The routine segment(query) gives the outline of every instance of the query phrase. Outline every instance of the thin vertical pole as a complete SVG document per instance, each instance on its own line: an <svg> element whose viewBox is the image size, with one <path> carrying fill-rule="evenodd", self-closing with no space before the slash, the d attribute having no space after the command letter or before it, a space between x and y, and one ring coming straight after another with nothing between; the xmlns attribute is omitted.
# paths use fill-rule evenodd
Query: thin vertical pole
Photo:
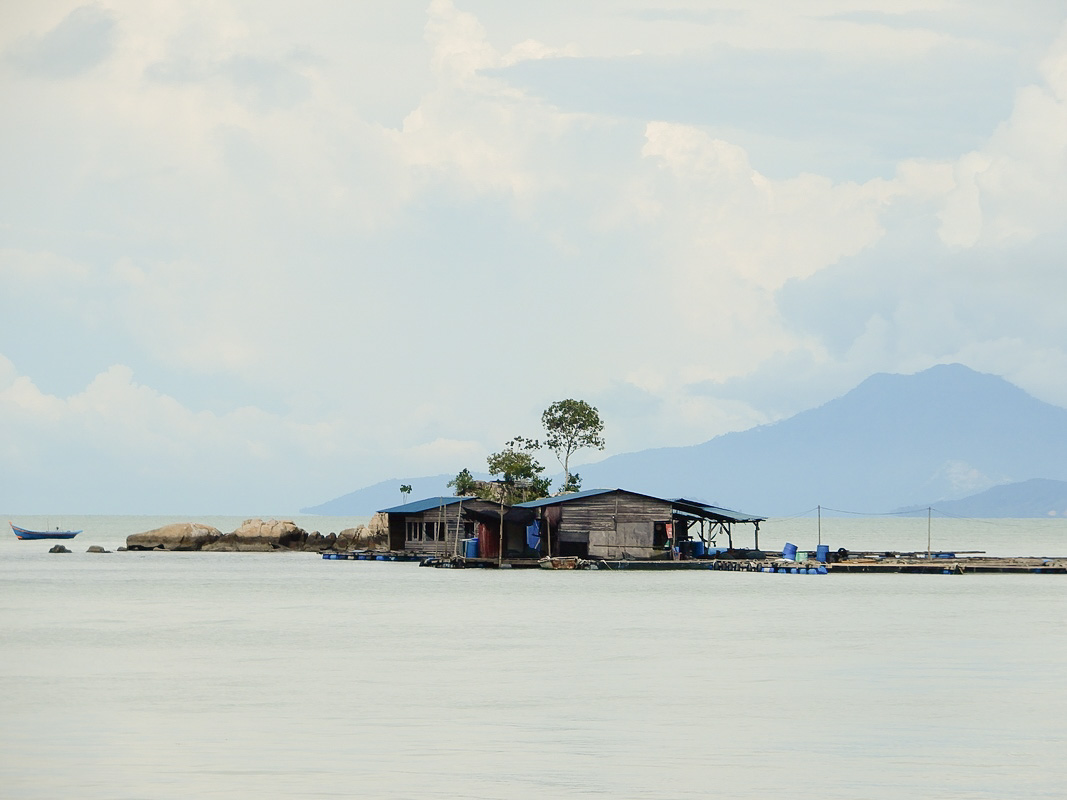
<svg viewBox="0 0 1067 800"><path fill-rule="evenodd" d="M821 504L818 507L818 543L821 547Z"/></svg>
<svg viewBox="0 0 1067 800"><path fill-rule="evenodd" d="M931 515L932 509L928 506L928 534L927 553L927 557L930 558L931 554Z"/></svg>

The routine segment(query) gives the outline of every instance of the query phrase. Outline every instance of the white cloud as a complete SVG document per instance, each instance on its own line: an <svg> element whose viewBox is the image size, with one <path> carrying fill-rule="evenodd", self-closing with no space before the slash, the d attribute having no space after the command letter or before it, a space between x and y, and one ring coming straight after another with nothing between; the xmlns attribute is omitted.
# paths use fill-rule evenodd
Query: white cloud
<svg viewBox="0 0 1067 800"><path fill-rule="evenodd" d="M0 279L7 283L9 291L31 291L34 285L43 286L68 283L82 284L91 276L91 270L81 263L54 253L28 251L13 249L0 249Z"/></svg>
<svg viewBox="0 0 1067 800"><path fill-rule="evenodd" d="M190 410L173 398L138 382L128 367L116 364L95 377L83 391L65 398L43 393L27 376L8 377L0 389L0 408L7 447L20 461L4 466L5 480L13 488L26 482L21 471L48 468L58 482L83 480L67 488L69 508L84 511L114 503L114 494L95 500L91 494L112 479L128 494L125 511L151 512L154 507L180 511L208 497L217 509L239 512L243 506L274 510L291 509L324 478L324 471L338 469L347 457L336 425L324 421L308 423L245 406L223 414ZM62 448L66 457L58 461L43 459L42 445ZM294 471L285 465L304 465Z"/></svg>
<svg viewBox="0 0 1067 800"><path fill-rule="evenodd" d="M982 152L964 155L956 165L957 189L950 195L943 217L946 221L941 235L948 243L965 246L981 243L995 245L1029 240L1047 231L1062 228L1065 221L1062 209L1062 190L1067 178L1067 72L1067 28L1066 24L1041 65L1042 84L1025 86L1018 91L1012 115L996 132Z"/></svg>
<svg viewBox="0 0 1067 800"><path fill-rule="evenodd" d="M997 9L890 9L866 18L847 3L820 2L739 10L653 6L638 14L606 2L517 8L447 1L325 5L316 15L296 16L283 4L117 2L95 14L113 20L103 50L54 81L7 58L26 42L41 43L77 6L20 9L0 39L7 105L24 110L0 130L1 297L8 326L0 343L0 400L22 427L6 422L24 465L65 451L126 476L144 474L140 495L163 502L167 483L187 502L286 498L292 508L323 497L317 486L342 484L338 493L392 475L480 468L486 453L517 433L535 434L541 409L560 396L599 397L614 449L695 442L795 410L872 372L959 355L980 369L995 363L1047 397L1062 397L1064 349L1055 304L1055 244L1064 224L1056 200L1064 182L1064 35L1050 49L1038 81L1026 80L1001 128L944 157L945 136L910 123L905 84L888 81L900 64L939 65L938 80L1015 63L1028 76L1027 50L1045 42L1036 7L1024 3L1005 33ZM760 130L779 110L746 93L735 105L704 103L710 123L644 114L640 87L679 88L682 106L702 108L691 65L730 65L735 84L754 88L802 64L805 114L781 117L770 138ZM524 66L565 70L598 58L633 71L635 85L571 83L567 103L519 84ZM850 119L910 152L885 172L883 156L799 124ZM963 92L944 115L964 130L998 110ZM31 337L25 324L43 308L58 312L47 332ZM851 181L824 167L838 159L862 164ZM789 151L774 171L766 167L769 146ZM617 106L599 104L607 87Z"/></svg>

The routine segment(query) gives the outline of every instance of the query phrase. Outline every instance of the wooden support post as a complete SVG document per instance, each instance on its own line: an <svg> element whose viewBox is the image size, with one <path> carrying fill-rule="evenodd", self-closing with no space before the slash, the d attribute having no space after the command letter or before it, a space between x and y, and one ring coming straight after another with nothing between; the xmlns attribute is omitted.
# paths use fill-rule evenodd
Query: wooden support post
<svg viewBox="0 0 1067 800"><path fill-rule="evenodd" d="M438 530L434 550L434 555L443 555L447 550L447 514L444 503L443 498L439 502L439 507ZM444 547L441 546L442 539L445 543Z"/></svg>
<svg viewBox="0 0 1067 800"><path fill-rule="evenodd" d="M460 538L460 533L462 521L462 500L460 500L458 504L456 520L456 530L453 548L453 557L455 558L458 554L458 542Z"/></svg>
<svg viewBox="0 0 1067 800"><path fill-rule="evenodd" d="M503 492L502 492L500 501L499 524L498 547L498 567L502 565L503 555L505 544L504 519L504 515Z"/></svg>

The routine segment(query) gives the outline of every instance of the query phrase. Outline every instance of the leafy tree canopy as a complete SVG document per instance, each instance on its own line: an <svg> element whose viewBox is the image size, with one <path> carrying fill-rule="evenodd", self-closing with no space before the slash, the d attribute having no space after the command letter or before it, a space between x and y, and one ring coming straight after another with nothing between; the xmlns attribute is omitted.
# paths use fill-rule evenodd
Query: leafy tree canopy
<svg viewBox="0 0 1067 800"><path fill-rule="evenodd" d="M468 468L464 468L446 485L453 487L457 496L467 496L476 494L477 482Z"/></svg>
<svg viewBox="0 0 1067 800"><path fill-rule="evenodd" d="M539 447L538 441L520 437L516 437L507 443L502 451L490 455L486 461L491 475L501 475L504 501L509 504L537 499L547 496L551 479L539 477L545 468L534 458L532 452Z"/></svg>
<svg viewBox="0 0 1067 800"><path fill-rule="evenodd" d="M583 400L566 399L552 403L542 414L542 423L546 434L545 445L554 452L564 468L565 476L564 491L576 491L581 479L569 472L569 459L578 450L587 448L604 449L605 443L601 435L604 425L597 409Z"/></svg>

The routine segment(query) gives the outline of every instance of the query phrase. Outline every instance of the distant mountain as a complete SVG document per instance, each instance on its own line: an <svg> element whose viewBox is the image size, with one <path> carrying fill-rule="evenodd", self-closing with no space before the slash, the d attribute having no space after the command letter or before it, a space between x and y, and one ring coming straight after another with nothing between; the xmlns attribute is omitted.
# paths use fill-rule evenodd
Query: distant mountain
<svg viewBox="0 0 1067 800"><path fill-rule="evenodd" d="M974 495L954 501L941 501L906 510L925 514L928 507L932 504L936 510L955 516L977 518L1009 517L1014 518L1037 517L1067 517L1067 482L1047 479L1032 479L1025 481L996 486Z"/></svg>
<svg viewBox="0 0 1067 800"><path fill-rule="evenodd" d="M300 509L300 513L333 516L368 516L378 511L422 498L451 495L453 491L446 484L456 476L452 474L415 478L387 480L311 507ZM410 495L405 496L398 491L403 484L412 485L412 491ZM488 479L488 475L474 475L480 479Z"/></svg>
<svg viewBox="0 0 1067 800"><path fill-rule="evenodd" d="M913 375L875 374L840 398L776 423L725 435L692 446L655 449L623 454L580 467L584 488L624 488L663 497L690 497L745 512L773 516L800 514L819 505L827 509L874 514L917 505L917 498L938 498L932 505L960 516L1001 516L989 505L980 513L951 511L951 502L998 486L1008 494L991 493L982 503L1004 497L1004 509L1023 507L1026 489L1013 490L998 485L1044 479L1048 482L1067 481L1067 410L1038 400L1001 378L955 364L937 366ZM446 486L452 475L387 481L304 510L304 514L363 515L402 502L400 483L413 484L411 499L451 493ZM1062 503L1052 503L1050 510L1067 511ZM1003 515L1020 516L1020 511L1005 511Z"/></svg>
<svg viewBox="0 0 1067 800"><path fill-rule="evenodd" d="M914 375L876 374L837 400L776 423L725 435L695 446L657 449L619 455L581 468L586 487L620 486L664 497L691 496L734 509L776 516L798 514L819 505L857 512L881 512L914 504L917 497L956 499L997 484L1034 478L1067 479L1067 409L1041 402L1001 378L956 364L940 365Z"/></svg>

